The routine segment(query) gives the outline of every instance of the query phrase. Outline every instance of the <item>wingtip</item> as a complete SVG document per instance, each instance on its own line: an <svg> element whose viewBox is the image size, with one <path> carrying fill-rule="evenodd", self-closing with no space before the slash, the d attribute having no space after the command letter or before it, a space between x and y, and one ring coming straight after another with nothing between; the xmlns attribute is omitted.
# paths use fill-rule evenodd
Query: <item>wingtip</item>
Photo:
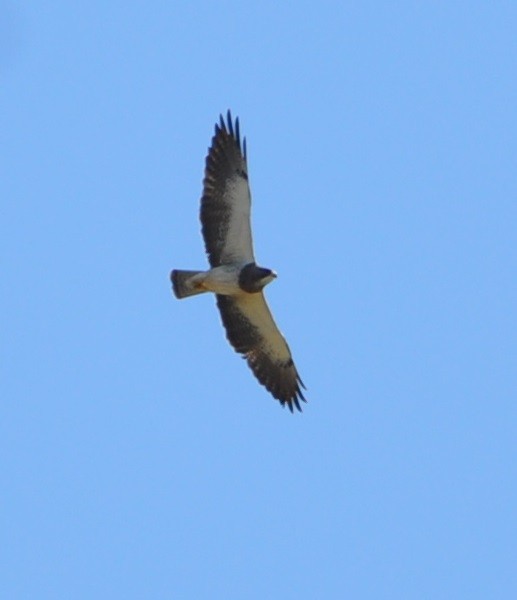
<svg viewBox="0 0 517 600"><path fill-rule="evenodd" d="M235 121L235 138L240 149L241 146L240 135L240 129L239 118L237 117Z"/></svg>
<svg viewBox="0 0 517 600"><path fill-rule="evenodd" d="M303 395L300 390L297 390L296 394L291 398L284 400L280 400L281 405L285 408L286 404L291 414L294 414L294 407L301 413L303 412L302 405L301 407L300 400L305 403L307 403L307 401Z"/></svg>
<svg viewBox="0 0 517 600"><path fill-rule="evenodd" d="M236 141L239 148L242 152L243 158L247 161L247 148L246 137L243 137L241 144L240 123L239 117L236 117L233 121L231 110L227 108L226 115L226 120L223 113L220 113L219 120L215 125L215 133L216 137L222 132L232 137Z"/></svg>

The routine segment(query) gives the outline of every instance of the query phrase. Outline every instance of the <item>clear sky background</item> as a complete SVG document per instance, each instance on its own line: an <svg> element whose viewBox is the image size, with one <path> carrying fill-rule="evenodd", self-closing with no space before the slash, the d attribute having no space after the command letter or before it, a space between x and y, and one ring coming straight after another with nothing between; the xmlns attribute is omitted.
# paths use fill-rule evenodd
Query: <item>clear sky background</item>
<svg viewBox="0 0 517 600"><path fill-rule="evenodd" d="M93 2L7 3L0 4L1 398L0 578L3 598L240 599L432 599L517 597L517 321L517 6L511 2ZM255 247L259 262L275 269L280 277L267 288L267 299L288 341L308 390L304 413L292 415L268 395L227 342L211 296L175 301L167 278L171 268L203 268L206 264L198 216L205 155L219 114L231 107L248 141Z"/></svg>

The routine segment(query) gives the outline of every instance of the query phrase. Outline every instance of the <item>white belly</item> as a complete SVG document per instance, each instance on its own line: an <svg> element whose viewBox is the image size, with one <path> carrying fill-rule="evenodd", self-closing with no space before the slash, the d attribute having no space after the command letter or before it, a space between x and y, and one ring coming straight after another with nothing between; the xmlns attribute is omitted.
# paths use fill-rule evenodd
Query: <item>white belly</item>
<svg viewBox="0 0 517 600"><path fill-rule="evenodd" d="M238 284L238 278L241 267L231 266L221 266L212 269L206 272L203 281L203 285L207 290L224 295L233 295L242 292Z"/></svg>

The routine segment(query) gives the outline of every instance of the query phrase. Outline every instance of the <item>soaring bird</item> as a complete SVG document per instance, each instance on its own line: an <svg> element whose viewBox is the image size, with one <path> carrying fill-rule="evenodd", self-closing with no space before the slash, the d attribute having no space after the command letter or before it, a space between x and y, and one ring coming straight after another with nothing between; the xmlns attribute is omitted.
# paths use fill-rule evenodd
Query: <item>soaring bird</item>
<svg viewBox="0 0 517 600"><path fill-rule="evenodd" d="M277 277L274 270L257 266L254 255L250 219L251 196L248 178L246 139L241 142L238 117L234 123L228 110L226 123L222 115L215 127L215 132L206 159L200 215L206 251L211 269L204 271L173 270L170 275L174 294L179 299L207 292L215 292L217 304L228 339L235 351L243 355L257 379L283 406L287 405L292 413L295 406L301 412L300 401L306 401L301 389L305 387L296 368L288 345L276 324L264 297L263 288Z"/></svg>

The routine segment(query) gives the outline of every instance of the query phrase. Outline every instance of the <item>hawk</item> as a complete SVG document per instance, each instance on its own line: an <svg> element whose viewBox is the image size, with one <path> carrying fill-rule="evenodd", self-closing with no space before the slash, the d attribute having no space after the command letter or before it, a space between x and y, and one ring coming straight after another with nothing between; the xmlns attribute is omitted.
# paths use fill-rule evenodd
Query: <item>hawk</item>
<svg viewBox="0 0 517 600"><path fill-rule="evenodd" d="M206 160L200 216L206 251L211 269L204 271L173 270L170 275L174 294L179 299L208 292L215 292L217 305L228 340L237 353L242 354L257 379L283 406L287 405L292 413L294 408L301 410L300 401L306 401L302 392L305 387L296 368L288 345L276 324L264 297L263 288L277 277L274 270L257 266L254 255L250 219L251 197L248 176L246 138L241 143L238 117L234 123L229 110L226 121L220 116Z"/></svg>

